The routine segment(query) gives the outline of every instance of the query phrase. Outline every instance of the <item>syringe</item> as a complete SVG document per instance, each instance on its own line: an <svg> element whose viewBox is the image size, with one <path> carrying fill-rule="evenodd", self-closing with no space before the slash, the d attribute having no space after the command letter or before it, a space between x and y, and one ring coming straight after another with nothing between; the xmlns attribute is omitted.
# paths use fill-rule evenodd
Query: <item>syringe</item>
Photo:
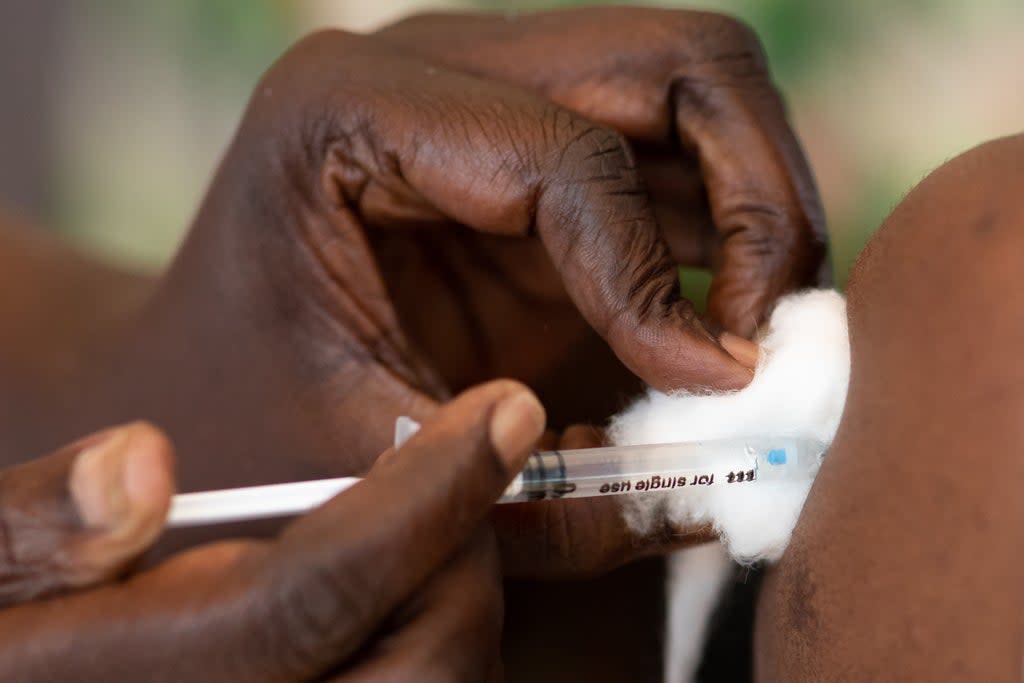
<svg viewBox="0 0 1024 683"><path fill-rule="evenodd" d="M514 503L541 500L673 491L677 493L717 486L745 485L768 481L811 479L819 466L826 447L814 439L757 437L712 441L533 452L523 470L508 487L497 503ZM172 527L195 526L299 514L315 508L362 480L354 477L337 478L179 494L173 498L167 525Z"/></svg>

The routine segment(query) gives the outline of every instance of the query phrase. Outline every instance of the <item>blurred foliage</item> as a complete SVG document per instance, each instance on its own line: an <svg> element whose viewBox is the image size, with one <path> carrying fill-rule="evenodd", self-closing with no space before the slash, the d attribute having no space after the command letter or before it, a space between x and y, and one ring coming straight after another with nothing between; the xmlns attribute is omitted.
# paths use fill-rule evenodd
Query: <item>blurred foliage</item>
<svg viewBox="0 0 1024 683"><path fill-rule="evenodd" d="M260 64L265 68L267 55L280 52L287 47L289 35L294 31L295 18L284 3L265 0L241 3L236 0L178 0L172 3L139 3L132 0L102 0L93 11L103 12L105 18L135 32L142 31L153 50L181 58L186 69L202 74L212 70L236 73Z"/></svg>
<svg viewBox="0 0 1024 683"><path fill-rule="evenodd" d="M824 0L713 0L672 1L655 3L630 0L623 2L590 2L583 0L514 0L498 3L481 1L476 4L482 9L493 9L498 5L507 10L533 10L583 6L610 5L657 6L699 9L723 12L739 17L755 28L764 43L773 68L787 83L812 71L821 61L815 57L825 52L855 41L853 29L858 26L856 18L870 2L853 3ZM901 0L909 4L925 0Z"/></svg>
<svg viewBox="0 0 1024 683"><path fill-rule="evenodd" d="M286 49L298 31L297 18L285 3L268 0L241 3L236 0L178 0L172 3L140 3L129 0L92 0L71 6L76 32L69 55L69 81L64 89L73 91L63 104L74 130L64 130L63 154L55 176L58 200L53 212L57 227L88 249L113 261L155 270L165 264L182 235L259 75Z"/></svg>

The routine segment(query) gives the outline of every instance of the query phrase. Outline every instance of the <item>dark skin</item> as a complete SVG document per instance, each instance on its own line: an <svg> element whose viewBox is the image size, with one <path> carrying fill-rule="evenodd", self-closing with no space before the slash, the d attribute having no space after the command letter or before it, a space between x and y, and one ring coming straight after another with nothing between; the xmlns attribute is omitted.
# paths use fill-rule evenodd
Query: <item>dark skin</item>
<svg viewBox="0 0 1024 683"><path fill-rule="evenodd" d="M7 608L0 613L0 670L5 680L32 681L72 680L239 681L498 680L502 607L498 550L486 518L490 506L522 465L544 426L544 410L525 386L500 380L468 391L443 408L403 448L385 454L357 487L293 523L274 541L225 541L196 548L120 582L99 585L118 576L127 561L146 548L160 529L173 487L170 444L155 428L141 423L95 435L45 458L2 472L0 505L6 541L0 561L0 598ZM382 495L395 499L385 510L378 505Z"/></svg>
<svg viewBox="0 0 1024 683"><path fill-rule="evenodd" d="M0 527L3 531L3 544L0 553L0 608L96 585L118 577L153 543L163 529L174 486L169 444L157 430L141 423L123 429L105 430L80 440L48 456L0 471Z"/></svg>
<svg viewBox="0 0 1024 683"><path fill-rule="evenodd" d="M1024 373L1018 361L1022 329L1020 269L1024 245L1024 210L1019 199L1024 135L988 143L944 165L913 191L887 220L858 262L848 291L853 369L847 406L837 438L816 481L788 551L766 580L757 621L758 681L921 680L1020 681L1024 632L1019 563L1024 500L1020 495ZM21 502L39 499L66 453L8 472L0 480L0 494L19 492ZM116 567L124 563L124 543L99 558ZM0 585L8 585L10 563L0 569ZM955 281L948 278L950 262L961 269ZM57 537L53 549L64 549L68 539ZM55 576L37 568L33 576ZM46 522L60 529L60 517Z"/></svg>
<svg viewBox="0 0 1024 683"><path fill-rule="evenodd" d="M359 473L389 444L395 416L429 416L440 401L469 385L492 377L511 376L537 389L558 430L578 421L600 422L639 387L633 373L654 386L736 388L750 380L742 342L708 330L747 333L781 292L813 282L823 256L821 216L809 174L766 72L760 47L747 28L722 16L688 12L596 9L522 17L437 17L407 21L372 37L319 33L295 46L264 76L177 259L138 308L80 335L61 382L50 382L0 429L13 452L42 452L104 425L144 416L168 430L181 452L180 477L183 490ZM560 575L596 572L665 546L665 538L637 544L607 504L551 507L528 535L540 544L508 559L519 574ZM713 267L710 328L677 296L676 263ZM466 68L423 35L480 35L479 43L456 49ZM525 520L514 511L498 524L518 533ZM529 82L542 63L552 65L544 82Z"/></svg>
<svg viewBox="0 0 1024 683"><path fill-rule="evenodd" d="M852 358L851 384L842 424L809 497L788 550L766 580L759 610L756 637L759 680L794 682L882 680L917 681L1021 681L1024 610L1019 551L1024 540L1024 501L1019 486L1024 474L1024 364L1019 360L1024 333L1024 290L1020 275L1024 260L1024 205L1019 198L1024 179L1024 135L984 144L942 166L915 188L888 218L856 264L848 292Z"/></svg>
<svg viewBox="0 0 1024 683"><path fill-rule="evenodd" d="M576 421L601 422L645 381L660 388L737 388L749 381L751 348L742 342L780 293L816 281L824 252L821 213L812 180L766 70L760 46L748 29L730 19L705 13L603 8L519 17L429 17L405 22L368 37L333 32L313 35L288 52L262 79L174 265L154 284L96 270L97 280L129 281L131 297L94 321L85 316L23 328L4 365L52 347L63 363L35 362L19 381L16 408L0 413L0 431L10 457L45 451L100 426L145 416L165 428L178 446L181 489L213 488L365 472L390 442L395 416L430 417L442 401L468 385L497 376L514 376L537 390L559 430ZM698 530L674 531L639 540L627 532L612 501L585 502L504 508L493 519L506 572L523 577L580 577L705 538ZM676 264L708 266L715 273L706 321L677 295ZM95 301L61 276L63 262L52 270L30 272L55 292L53 310L89 310ZM167 539L161 552L242 531L229 527ZM580 427L564 432L565 444L594 445L596 432ZM25 279L0 302L16 308Z"/></svg>

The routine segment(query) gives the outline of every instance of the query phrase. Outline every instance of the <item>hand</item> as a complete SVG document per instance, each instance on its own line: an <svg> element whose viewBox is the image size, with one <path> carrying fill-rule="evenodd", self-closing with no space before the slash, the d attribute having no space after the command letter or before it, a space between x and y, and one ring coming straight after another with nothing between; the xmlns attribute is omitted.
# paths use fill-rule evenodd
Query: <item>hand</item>
<svg viewBox="0 0 1024 683"><path fill-rule="evenodd" d="M493 537L483 520L492 504L525 461L530 447L544 427L543 409L524 387L505 380L469 390L443 408L407 444L381 458L363 482L294 523L274 542L232 541L197 548L122 582L40 602L28 602L0 611L0 671L4 680L292 681L319 680L489 680L500 673L498 649L502 612L500 578ZM73 464L70 486L84 518L110 516L109 501L121 500L117 495L103 499L82 491L80 470L118 462L130 501L143 470L166 491L168 447L150 428L133 427L128 441L102 440ZM18 473L21 510L59 508L67 503L51 472L71 455L30 464ZM62 526L60 517L27 522L4 507L11 539ZM63 530L64 543L74 547L76 534ZM112 469L106 468L100 488L107 491ZM54 534L51 548L61 551L62 541ZM166 510L167 495L152 510Z"/></svg>
<svg viewBox="0 0 1024 683"><path fill-rule="evenodd" d="M104 431L80 440L48 456L0 471L0 594L0 607L85 588L115 579L152 544L162 530L174 488L170 446L164 437L151 427L141 423Z"/></svg>
<svg viewBox="0 0 1024 683"><path fill-rule="evenodd" d="M506 374L538 387L561 427L580 417L598 421L623 400L623 372L597 337L600 333L628 368L659 388L743 386L751 372L712 335L677 293L675 254L685 262L719 264L711 311L738 332L780 292L812 279L821 256L820 219L810 179L749 31L722 17L690 13L591 10L521 19L495 42L508 50L498 54L485 39L461 66L419 37L435 18L368 37L332 32L314 35L293 48L263 78L179 256L145 310L77 386L89 387L92 410L75 414L84 426L142 414L170 428L182 450L181 482L185 490L361 473L388 444L396 416L429 417L450 393L484 378ZM557 516L522 511L520 538L554 539L549 551L513 558L518 542L503 543L509 568L553 557L558 570L594 571L665 545L626 536L612 500L551 505ZM689 179L703 182L720 241L682 217L702 213L700 201L675 200L664 191ZM597 36L615 36L606 52L622 56L618 66L584 48ZM543 69L526 54L542 54L554 81L527 82ZM557 60L551 36L562 31L573 39ZM496 20L459 19L451 31L461 35L464 20L498 31ZM517 513L506 510L496 517L502 538ZM596 397L604 412L578 408ZM606 549L634 549L615 558Z"/></svg>
<svg viewBox="0 0 1024 683"><path fill-rule="evenodd" d="M566 361L591 322L631 370L658 388L743 386L750 376L724 352L676 293L676 262L718 267L710 303L712 316L731 330L748 335L779 293L814 281L822 254L822 220L810 176L768 77L757 40L740 24L716 15L656 11L590 10L508 19L497 17L438 17L407 21L369 38L327 32L306 40L282 59L259 86L236 146L269 148L266 171L291 192L265 195L259 221L293 226L328 281L325 294L349 329L428 389L457 388L498 374L535 382ZM244 150L245 162L259 163L257 149ZM700 196L708 193L710 215Z"/></svg>
<svg viewBox="0 0 1024 683"><path fill-rule="evenodd" d="M406 54L456 71L525 88L626 137L659 227L677 264L711 268L715 275L708 300L709 316L727 330L748 337L781 293L816 283L824 252L825 235L823 214L810 170L786 118L784 104L772 84L760 42L749 28L730 17L705 12L603 7L528 14L438 14L413 17L376 33ZM660 388L677 388L693 381L653 376L644 378Z"/></svg>

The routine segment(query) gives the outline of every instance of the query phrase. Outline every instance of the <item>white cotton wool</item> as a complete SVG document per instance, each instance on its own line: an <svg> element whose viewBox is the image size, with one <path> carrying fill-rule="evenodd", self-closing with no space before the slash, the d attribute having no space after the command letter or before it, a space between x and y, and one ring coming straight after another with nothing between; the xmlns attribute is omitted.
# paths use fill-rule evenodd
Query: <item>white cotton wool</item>
<svg viewBox="0 0 1024 683"><path fill-rule="evenodd" d="M812 437L827 444L831 442L843 411L849 378L850 358L845 299L833 290L813 290L787 296L778 303L758 341L763 352L752 382L740 391L720 394L662 393L653 390L613 420L610 435L617 445L682 442L751 436L781 436ZM750 486L721 486L681 489L674 493L632 495L623 498L625 518L637 532L647 532L666 517L677 526L699 523L713 523L730 555L742 562L778 559L786 545L810 487L810 481L760 482Z"/></svg>
<svg viewBox="0 0 1024 683"><path fill-rule="evenodd" d="M838 427L848 388L850 357L845 301L835 290L815 290L791 295L780 301L758 340L763 352L752 382L741 391L724 394L664 394L653 390L612 421L611 441L620 445L682 442L756 436L812 437L829 445ZM760 482L753 485L679 489L673 493L636 494L623 497L625 518L633 529L643 534L666 519L680 527L698 523L711 523L720 535L724 546L707 545L676 552L670 557L667 577L668 601L663 680L667 683L686 683L695 680L709 621L732 567L723 547L738 561L777 560L785 549L812 482Z"/></svg>

